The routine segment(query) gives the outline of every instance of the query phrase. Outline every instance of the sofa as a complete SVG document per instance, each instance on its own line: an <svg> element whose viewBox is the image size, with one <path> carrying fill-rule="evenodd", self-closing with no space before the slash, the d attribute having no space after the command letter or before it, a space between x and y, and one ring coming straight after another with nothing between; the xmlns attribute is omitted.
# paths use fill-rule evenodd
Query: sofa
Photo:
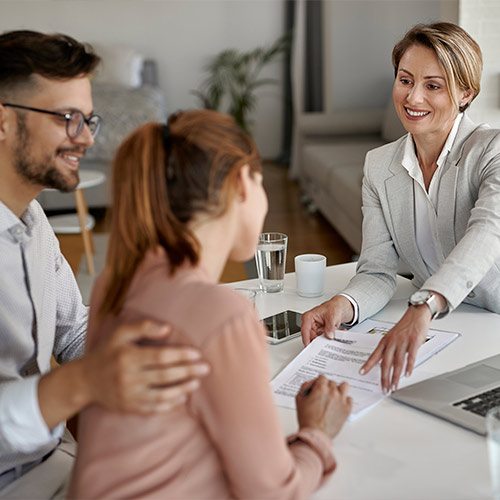
<svg viewBox="0 0 500 500"><path fill-rule="evenodd" d="M87 150L85 156L80 162L80 169L90 169L102 172L106 175L106 181L102 184L85 190L85 199L89 207L106 207L111 203L109 184L112 162L116 149L126 136L142 124L152 121L165 121L167 113L164 96L158 85L156 61L146 59L131 49L119 47L98 47L93 43L97 53L103 58L103 63L92 81L92 89L94 110L103 120L100 131L93 146ZM41 192L37 199L46 211L62 211L75 209L75 199L73 194L47 190Z"/></svg>
<svg viewBox="0 0 500 500"><path fill-rule="evenodd" d="M299 115L295 133L294 158L292 165L292 177L298 178L304 195L304 200L311 210L318 210L349 245L355 254L359 254L361 249L362 230L361 191L364 160L367 151L397 139L406 133L398 118L391 101L384 110L365 110L341 111L333 114L317 113L307 113Z"/></svg>

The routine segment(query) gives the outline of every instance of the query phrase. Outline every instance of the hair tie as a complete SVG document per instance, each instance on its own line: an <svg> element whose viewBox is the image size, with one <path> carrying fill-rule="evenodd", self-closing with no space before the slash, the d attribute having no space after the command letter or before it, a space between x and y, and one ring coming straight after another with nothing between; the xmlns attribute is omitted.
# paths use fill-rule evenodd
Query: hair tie
<svg viewBox="0 0 500 500"><path fill-rule="evenodd" d="M162 125L162 139L165 152L168 152L170 145L171 140L170 129L168 124L164 124L166 125Z"/></svg>

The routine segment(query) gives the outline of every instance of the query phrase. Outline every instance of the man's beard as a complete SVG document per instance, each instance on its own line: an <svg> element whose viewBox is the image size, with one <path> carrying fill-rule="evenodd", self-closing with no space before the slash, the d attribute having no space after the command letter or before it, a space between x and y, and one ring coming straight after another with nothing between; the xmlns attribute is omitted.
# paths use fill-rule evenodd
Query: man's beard
<svg viewBox="0 0 500 500"><path fill-rule="evenodd" d="M15 150L14 165L17 172L27 181L31 184L59 190L63 192L69 192L74 191L79 182L79 177L78 170L72 171L68 169L68 176L63 175L56 167L53 163L54 159L51 154L42 159L37 160L29 155L30 134L26 126L25 118L18 113L18 128L17 135L18 143ZM82 148L74 148L75 151L80 151ZM63 150L58 150L56 154L61 152ZM66 151L72 151L69 147Z"/></svg>

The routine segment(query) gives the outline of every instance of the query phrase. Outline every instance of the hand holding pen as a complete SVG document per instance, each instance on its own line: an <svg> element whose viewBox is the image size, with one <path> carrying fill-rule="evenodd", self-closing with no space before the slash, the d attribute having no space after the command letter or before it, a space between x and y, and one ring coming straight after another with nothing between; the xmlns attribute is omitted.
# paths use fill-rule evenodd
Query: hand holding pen
<svg viewBox="0 0 500 500"><path fill-rule="evenodd" d="M304 383L301 387L296 397L297 413L300 428L314 428L322 430L332 438L337 435L351 411L352 407L352 398L348 397L349 386L347 382L343 382L338 386L335 382L328 380L325 376L321 375L315 379Z"/></svg>

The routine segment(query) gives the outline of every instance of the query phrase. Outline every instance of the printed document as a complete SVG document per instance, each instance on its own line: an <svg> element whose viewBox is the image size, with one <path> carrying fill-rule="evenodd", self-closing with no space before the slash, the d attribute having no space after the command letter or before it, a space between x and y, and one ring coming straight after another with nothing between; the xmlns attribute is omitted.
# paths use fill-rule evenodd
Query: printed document
<svg viewBox="0 0 500 500"><path fill-rule="evenodd" d="M316 339L300 352L298 356L285 367L273 380L271 384L276 404L283 407L295 409L295 397L302 383L315 378L321 374L338 383L346 380L350 386L349 394L353 400L353 408L349 420L354 420L387 396L383 394L380 383L380 365L375 366L368 374L361 376L358 371L365 362L383 337L395 324L373 320L366 320L348 330L336 330L334 340L328 339L324 336ZM429 330L426 340L419 349L416 362L417 366L458 338L459 333L434 330Z"/></svg>

